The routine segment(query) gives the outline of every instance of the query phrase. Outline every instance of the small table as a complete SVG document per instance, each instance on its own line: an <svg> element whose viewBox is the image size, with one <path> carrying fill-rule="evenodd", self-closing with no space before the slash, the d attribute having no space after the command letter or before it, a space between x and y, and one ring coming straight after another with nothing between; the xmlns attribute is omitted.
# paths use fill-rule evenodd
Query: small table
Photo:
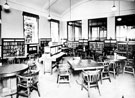
<svg viewBox="0 0 135 98"><path fill-rule="evenodd" d="M118 55L113 56L115 55L110 55L106 57L108 58L104 61L107 61L111 63L112 62L116 62L118 64L119 62L119 71L116 73L120 73L120 69L121 70L123 74L123 70L124 66L122 66L121 62L127 59L127 57L123 56L121 56L117 54Z"/></svg>
<svg viewBox="0 0 135 98"><path fill-rule="evenodd" d="M0 66L0 77L3 78L9 78L10 80L10 78L15 76L20 73L28 69L28 65L24 64L7 64L9 65L4 65ZM5 96L11 95L11 98L13 94L11 93ZM11 80L10 82L10 90L11 88ZM2 87L3 85L3 80L2 82Z"/></svg>

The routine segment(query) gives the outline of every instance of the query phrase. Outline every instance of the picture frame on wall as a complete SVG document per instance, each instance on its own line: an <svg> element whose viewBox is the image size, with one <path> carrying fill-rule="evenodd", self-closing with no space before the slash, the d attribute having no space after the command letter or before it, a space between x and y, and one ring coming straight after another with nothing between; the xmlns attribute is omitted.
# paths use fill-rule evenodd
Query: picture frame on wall
<svg viewBox="0 0 135 98"><path fill-rule="evenodd" d="M39 25L38 27L39 23L38 25L39 21L38 23L39 19L39 16L37 15L25 12L23 12L23 24L24 28L22 29L24 29L24 33L25 43L28 44L34 43L38 43L39 35L39 31L38 29Z"/></svg>

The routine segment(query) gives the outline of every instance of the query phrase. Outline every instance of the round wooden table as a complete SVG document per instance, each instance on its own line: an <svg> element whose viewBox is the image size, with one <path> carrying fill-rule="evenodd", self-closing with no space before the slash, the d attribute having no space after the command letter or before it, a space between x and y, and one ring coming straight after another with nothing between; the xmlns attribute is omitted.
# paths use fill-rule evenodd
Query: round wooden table
<svg viewBox="0 0 135 98"><path fill-rule="evenodd" d="M4 78L5 77L11 77L17 75L15 74L19 74L19 73L28 69L28 65L24 64L10 64L8 65L4 65L0 66L0 77Z"/></svg>
<svg viewBox="0 0 135 98"><path fill-rule="evenodd" d="M0 75L1 81L0 81L2 85L2 94L0 95L5 96L10 96L13 97L11 96L17 92L12 92L12 88L11 85L13 86L13 84L11 84L11 80L11 78L15 78L16 75L27 70L28 69L28 65L24 64L7 64L9 65L4 65L0 66ZM8 82L9 79L9 82L10 82L8 87L4 87L3 83L4 85L4 83L5 78L7 81L5 81L6 82ZM9 89L8 90L10 89L10 93L6 94L8 93L5 94L5 89Z"/></svg>

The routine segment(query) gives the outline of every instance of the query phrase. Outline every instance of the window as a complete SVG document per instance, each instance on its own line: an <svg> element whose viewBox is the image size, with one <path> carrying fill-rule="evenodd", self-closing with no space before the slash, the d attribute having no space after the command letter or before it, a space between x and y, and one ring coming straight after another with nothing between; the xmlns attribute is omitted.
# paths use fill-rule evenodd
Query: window
<svg viewBox="0 0 135 98"><path fill-rule="evenodd" d="M88 32L89 30L88 34L89 40L105 40L107 37L107 18L102 18L98 19L89 19L88 22L88 30L89 28Z"/></svg>
<svg viewBox="0 0 135 98"><path fill-rule="evenodd" d="M51 27L51 30L50 28L51 31L51 35L50 33L52 40L52 42L59 42L59 21L57 20L51 19L50 21L51 25L50 23Z"/></svg>
<svg viewBox="0 0 135 98"><path fill-rule="evenodd" d="M116 28L116 38L119 42L120 41L135 40L135 33L134 35L135 31L135 17L134 19L135 15L127 15L125 16L120 16L115 18ZM116 20L119 18L121 18L121 21Z"/></svg>
<svg viewBox="0 0 135 98"><path fill-rule="evenodd" d="M67 35L69 41L79 41L80 38L81 40L82 34L82 25L81 20L77 20L79 21L70 21L67 23L68 33L67 31L68 35L67 33L68 37Z"/></svg>

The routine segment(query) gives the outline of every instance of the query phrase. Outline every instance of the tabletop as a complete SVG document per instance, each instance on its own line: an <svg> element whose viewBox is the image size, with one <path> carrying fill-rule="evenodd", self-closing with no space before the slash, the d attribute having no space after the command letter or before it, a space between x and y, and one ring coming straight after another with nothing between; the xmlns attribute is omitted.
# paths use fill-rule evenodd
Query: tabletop
<svg viewBox="0 0 135 98"><path fill-rule="evenodd" d="M107 59L105 60L114 61L118 61L124 60L128 59L124 56L117 55L113 56L115 55L111 55L107 56Z"/></svg>
<svg viewBox="0 0 135 98"><path fill-rule="evenodd" d="M0 77L9 77L14 76L19 73L28 69L28 65L26 64L7 64L9 65L4 65L0 66Z"/></svg>
<svg viewBox="0 0 135 98"><path fill-rule="evenodd" d="M68 62L74 70L87 70L98 69L102 69L103 67L104 66L100 63L97 63L96 61L89 59L73 60L69 59L71 60L68 60Z"/></svg>

